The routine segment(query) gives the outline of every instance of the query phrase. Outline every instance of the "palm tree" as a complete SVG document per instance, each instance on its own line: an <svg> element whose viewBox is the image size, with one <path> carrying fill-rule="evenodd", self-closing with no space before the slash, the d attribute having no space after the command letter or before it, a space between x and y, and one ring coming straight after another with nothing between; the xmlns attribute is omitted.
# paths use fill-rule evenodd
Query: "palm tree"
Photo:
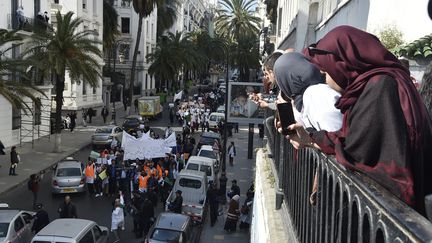
<svg viewBox="0 0 432 243"><path fill-rule="evenodd" d="M129 92L129 106L132 104L134 83L135 79L136 61L139 49L139 46L141 38L142 28L143 22L143 18L148 17L153 11L156 5L158 0L133 0L133 6L134 10L139 16L138 28L137 33L137 37L134 50L132 64L130 79Z"/></svg>
<svg viewBox="0 0 432 243"><path fill-rule="evenodd" d="M25 113L32 110L31 109L26 101L25 103L25 98L30 98L35 104L40 105L40 99L37 99L36 95L37 93L45 95L41 90L32 85L31 81L25 73L26 68L28 64L25 60L19 59L11 59L5 54L12 50L12 46L5 47L10 44L20 45L23 39L14 32L3 29L0 29L0 95L10 102L13 107L19 109L23 109ZM16 77L19 76L19 80L9 80L4 78L8 76Z"/></svg>
<svg viewBox="0 0 432 243"><path fill-rule="evenodd" d="M259 17L253 16L253 10L252 8L255 4L255 0L220 0L219 3L223 6L218 11L219 16L216 18L215 25L217 33L224 37L227 37L235 41L238 41L241 35L257 34L259 30L258 28L260 21L261 21Z"/></svg>
<svg viewBox="0 0 432 243"><path fill-rule="evenodd" d="M231 48L235 49L230 53L233 53L232 60L234 61L234 65L239 68L240 74L239 79L245 82L249 81L250 68L258 68L260 64L259 63L260 56L259 55L259 44L257 36L241 36L237 43L234 43Z"/></svg>
<svg viewBox="0 0 432 243"><path fill-rule="evenodd" d="M118 29L118 14L114 7L113 7L111 3L108 2L108 0L104 0L103 3L103 45L104 49L107 53L108 59L108 69L110 69L110 66L112 50L113 44L115 43L116 37L120 35L120 31Z"/></svg>
<svg viewBox="0 0 432 243"><path fill-rule="evenodd" d="M157 4L157 37L161 36L164 32L173 26L176 20L177 16L177 12L176 10L178 6L178 4L177 0L159 0Z"/></svg>
<svg viewBox="0 0 432 243"><path fill-rule="evenodd" d="M99 47L102 43L94 39L95 34L93 30L86 30L80 31L79 28L83 21L81 18L73 18L73 12L68 12L63 17L59 11L56 15L57 24L56 29L43 32L34 33L29 44L29 49L24 53L38 69L50 74L54 77L56 94L55 98L56 104L56 112L55 116L56 126L55 152L60 152L61 136L61 114L63 102L63 94L65 83L65 76L67 71L72 81L80 82L82 80L94 87L98 85L99 78L101 77L101 69L100 65L102 54Z"/></svg>

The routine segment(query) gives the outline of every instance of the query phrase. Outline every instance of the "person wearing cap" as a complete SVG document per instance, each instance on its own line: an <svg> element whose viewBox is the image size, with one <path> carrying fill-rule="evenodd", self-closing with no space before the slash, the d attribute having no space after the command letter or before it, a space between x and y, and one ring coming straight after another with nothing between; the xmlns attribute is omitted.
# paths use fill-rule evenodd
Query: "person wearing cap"
<svg viewBox="0 0 432 243"><path fill-rule="evenodd" d="M224 229L225 230L229 232L235 232L237 227L237 223L239 218L240 213L239 208L239 204L240 196L238 195L234 195L230 201L225 224Z"/></svg>
<svg viewBox="0 0 432 243"><path fill-rule="evenodd" d="M181 190L177 190L176 193L176 197L174 201L170 202L169 207L170 210L175 213L181 213L182 211L183 198L182 197L182 192Z"/></svg>
<svg viewBox="0 0 432 243"><path fill-rule="evenodd" d="M34 222L32 226L31 231L35 233L33 234L36 234L50 222L48 213L43 209L43 205L40 203L36 203L35 208L38 210L36 214L33 216Z"/></svg>

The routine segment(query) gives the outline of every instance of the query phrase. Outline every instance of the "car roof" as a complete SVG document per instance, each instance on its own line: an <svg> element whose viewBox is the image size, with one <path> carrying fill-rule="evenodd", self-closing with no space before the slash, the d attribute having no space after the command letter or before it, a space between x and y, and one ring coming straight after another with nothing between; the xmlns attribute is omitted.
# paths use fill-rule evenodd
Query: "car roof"
<svg viewBox="0 0 432 243"><path fill-rule="evenodd" d="M175 213L165 212L159 215L157 221L155 225L155 228L164 229L166 229L178 231L183 231L185 228L190 217L182 214Z"/></svg>
<svg viewBox="0 0 432 243"><path fill-rule="evenodd" d="M224 115L226 114L217 112L213 112L209 115L212 116L210 115L222 116L226 116Z"/></svg>
<svg viewBox="0 0 432 243"><path fill-rule="evenodd" d="M184 175L187 176L193 177L197 177L202 178L200 177L206 176L206 173L201 171L189 170L181 170L178 177L176 178L178 178Z"/></svg>
<svg viewBox="0 0 432 243"><path fill-rule="evenodd" d="M57 165L57 168L64 168L77 167L81 167L81 162L76 160L70 160L68 161L59 161Z"/></svg>
<svg viewBox="0 0 432 243"><path fill-rule="evenodd" d="M204 150L213 151L213 149L214 151L213 146L209 145L202 145L200 149L200 150Z"/></svg>
<svg viewBox="0 0 432 243"><path fill-rule="evenodd" d="M0 209L0 223L10 223L14 217L18 214L19 214L20 210L14 209Z"/></svg>
<svg viewBox="0 0 432 243"><path fill-rule="evenodd" d="M141 119L143 118L139 115L130 115L125 118L126 119Z"/></svg>
<svg viewBox="0 0 432 243"><path fill-rule="evenodd" d="M96 224L92 221L83 219L76 219L67 218L63 219L57 219L53 221L42 229L38 234L37 232L37 236L59 236L64 237L73 238L80 234L81 232L89 227L94 224Z"/></svg>
<svg viewBox="0 0 432 243"><path fill-rule="evenodd" d="M196 162L204 164L213 164L214 159L212 159L207 157L199 156L191 156L188 160L188 165L191 162Z"/></svg>
<svg viewBox="0 0 432 243"><path fill-rule="evenodd" d="M201 137L205 137L216 138L220 138L220 134L212 132L206 132L202 133Z"/></svg>

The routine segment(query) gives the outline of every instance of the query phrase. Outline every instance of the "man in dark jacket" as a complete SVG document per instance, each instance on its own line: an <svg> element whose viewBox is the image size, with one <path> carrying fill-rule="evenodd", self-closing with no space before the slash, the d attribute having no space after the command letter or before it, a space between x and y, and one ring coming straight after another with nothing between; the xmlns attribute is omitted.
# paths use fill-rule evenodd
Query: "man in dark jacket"
<svg viewBox="0 0 432 243"><path fill-rule="evenodd" d="M15 176L18 175L15 170L19 162L19 159L18 154L16 150L16 146L12 146L10 154L11 158L11 165L9 173L9 175Z"/></svg>
<svg viewBox="0 0 432 243"><path fill-rule="evenodd" d="M209 203L210 207L210 216L211 226L212 228L217 220L218 212L218 206L219 202L218 195L218 190L215 188L213 183L210 183L210 186L207 192L207 199Z"/></svg>
<svg viewBox="0 0 432 243"><path fill-rule="evenodd" d="M142 227L144 235L147 235L148 232L154 219L154 208L152 202L146 197L143 202L141 206L142 218Z"/></svg>
<svg viewBox="0 0 432 243"><path fill-rule="evenodd" d="M105 125L108 116L109 114L109 112L106 106L104 106L101 111L101 115L103 119Z"/></svg>
<svg viewBox="0 0 432 243"><path fill-rule="evenodd" d="M239 195L240 197L240 189L238 185L237 186L237 182L234 178L234 180L232 180L232 184L229 194L228 192L228 196L230 199L235 195Z"/></svg>
<svg viewBox="0 0 432 243"><path fill-rule="evenodd" d="M39 203L36 204L37 213L33 216L34 220L33 227L32 225L31 231L35 233L36 234L43 228L47 225L49 224L49 217L47 212L43 209L43 205Z"/></svg>
<svg viewBox="0 0 432 243"><path fill-rule="evenodd" d="M65 196L65 199L63 203L61 203L58 209L59 217L62 218L78 218L77 216L77 212L76 207L71 201L70 196L66 195L68 196Z"/></svg>
<svg viewBox="0 0 432 243"><path fill-rule="evenodd" d="M182 192L181 190L177 190L176 193L176 197L174 201L170 202L169 208L172 212L176 213L180 213L182 212L182 208L183 200L182 195L181 197Z"/></svg>

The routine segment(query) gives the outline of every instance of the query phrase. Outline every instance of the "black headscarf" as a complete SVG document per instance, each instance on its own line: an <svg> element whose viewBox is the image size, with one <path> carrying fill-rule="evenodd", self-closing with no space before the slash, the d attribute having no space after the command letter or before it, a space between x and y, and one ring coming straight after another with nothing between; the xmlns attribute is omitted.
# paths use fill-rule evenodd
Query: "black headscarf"
<svg viewBox="0 0 432 243"><path fill-rule="evenodd" d="M292 53L287 53L278 58L274 66L274 71L277 83L280 89L286 96L294 99L294 103L298 111L301 111L303 106L303 94L307 87L324 82L323 73L322 75L320 71L315 65L308 61L306 57L299 53L295 52L290 52Z"/></svg>

